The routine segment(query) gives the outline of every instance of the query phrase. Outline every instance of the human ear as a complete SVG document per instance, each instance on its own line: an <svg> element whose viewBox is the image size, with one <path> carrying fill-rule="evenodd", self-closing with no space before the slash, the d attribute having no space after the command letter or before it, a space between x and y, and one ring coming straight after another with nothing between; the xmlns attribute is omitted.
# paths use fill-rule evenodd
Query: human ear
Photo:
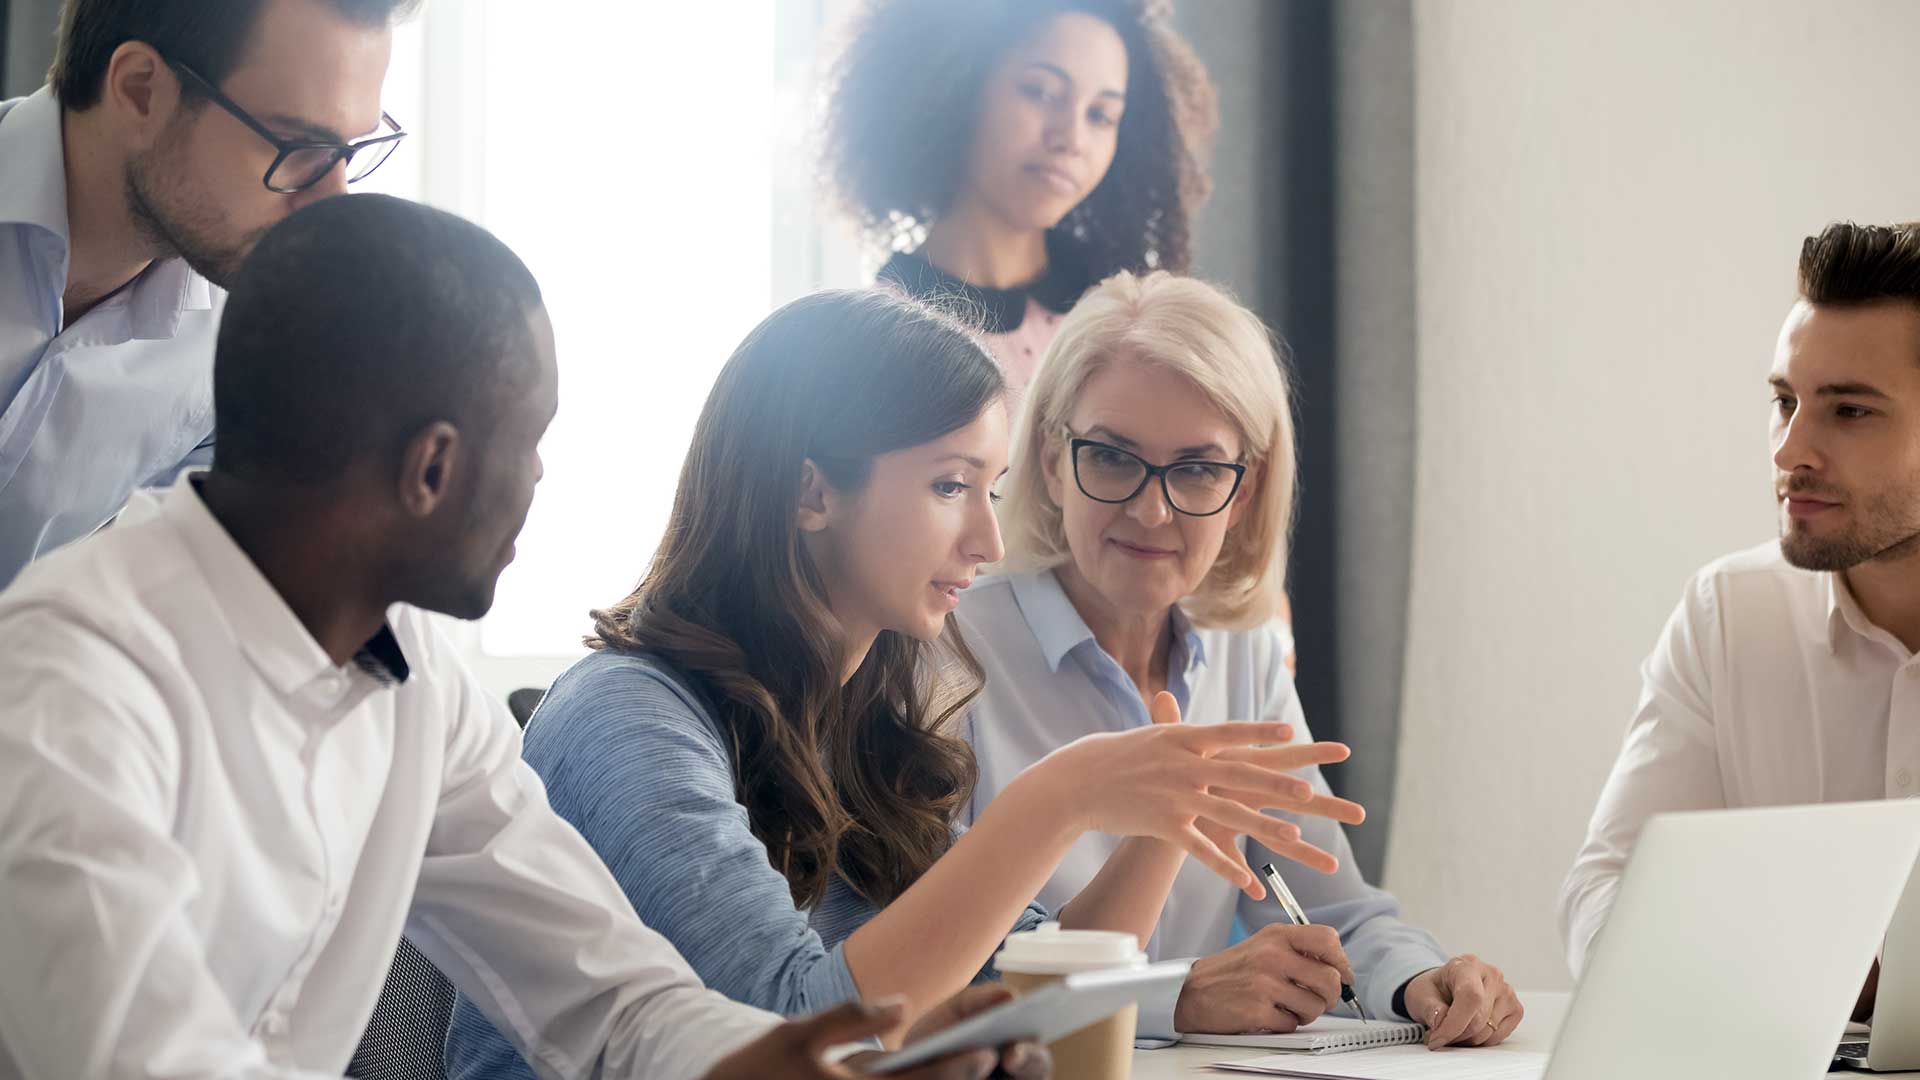
<svg viewBox="0 0 1920 1080"><path fill-rule="evenodd" d="M1056 506L1064 506L1062 479L1062 469L1065 457L1071 452L1064 444L1055 446L1042 443L1045 448L1039 456L1044 485L1049 497Z"/></svg>
<svg viewBox="0 0 1920 1080"><path fill-rule="evenodd" d="M1248 508L1258 499L1264 478L1257 466L1249 465L1243 477L1242 481L1231 501L1227 512L1229 528L1237 526Z"/></svg>
<svg viewBox="0 0 1920 1080"><path fill-rule="evenodd" d="M133 134L136 145L147 146L166 127L181 105L180 84L159 53L143 41L129 41L120 45L110 58L102 87L101 105L107 107L118 124Z"/></svg>
<svg viewBox="0 0 1920 1080"><path fill-rule="evenodd" d="M458 429L446 421L436 421L424 427L406 444L397 481L399 503L406 513L417 518L429 517L446 502L464 463L464 446Z"/></svg>
<svg viewBox="0 0 1920 1080"><path fill-rule="evenodd" d="M833 490L820 469L810 458L802 462L796 525L803 532L823 532L830 526L834 507Z"/></svg>

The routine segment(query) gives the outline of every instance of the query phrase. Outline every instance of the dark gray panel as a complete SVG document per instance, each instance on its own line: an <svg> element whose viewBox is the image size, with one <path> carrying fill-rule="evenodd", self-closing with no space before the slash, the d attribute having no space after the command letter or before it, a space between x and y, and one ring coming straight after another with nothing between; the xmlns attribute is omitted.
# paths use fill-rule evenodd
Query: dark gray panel
<svg viewBox="0 0 1920 1080"><path fill-rule="evenodd" d="M1222 125L1214 156L1214 196L1196 228L1196 273L1229 286L1288 341L1294 352L1301 488L1290 578L1300 662L1297 686L1316 736L1353 743L1355 761L1328 771L1336 789L1369 805L1370 823L1351 832L1358 862L1371 879L1382 869L1394 781L1412 508L1413 347L1412 124L1411 8L1407 0L1189 0L1177 9L1179 26L1208 65L1219 89Z"/></svg>
<svg viewBox="0 0 1920 1080"><path fill-rule="evenodd" d="M0 41L0 97L12 98L29 94L43 85L53 55L60 7L59 0L0 0L0 14L4 14L4 39Z"/></svg>

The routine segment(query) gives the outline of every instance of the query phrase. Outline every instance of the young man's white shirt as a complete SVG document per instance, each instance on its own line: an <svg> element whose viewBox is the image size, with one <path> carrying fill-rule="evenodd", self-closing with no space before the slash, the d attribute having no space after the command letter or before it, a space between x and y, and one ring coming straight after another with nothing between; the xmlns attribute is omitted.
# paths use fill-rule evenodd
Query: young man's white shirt
<svg viewBox="0 0 1920 1080"><path fill-rule="evenodd" d="M1920 794L1920 660L1895 637L1867 619L1839 574L1795 569L1772 543L1718 560L1694 575L1643 670L1643 690L1625 744L1599 799L1585 843L1564 883L1560 899L1560 921L1570 967L1581 972L1610 910L1626 862L1646 820L1659 812L1904 798Z"/></svg>
<svg viewBox="0 0 1920 1080"><path fill-rule="evenodd" d="M160 1076L208 1078L340 1076L360 1039L402 931L515 1041L541 1076L693 1077L779 1020L708 991L666 940L645 927L589 846L548 807L541 781L520 759L519 731L503 706L484 693L418 611L396 604L385 627L348 666L335 666L184 479L149 508L28 568L0 598L0 1006L0 1076L53 1080Z"/></svg>

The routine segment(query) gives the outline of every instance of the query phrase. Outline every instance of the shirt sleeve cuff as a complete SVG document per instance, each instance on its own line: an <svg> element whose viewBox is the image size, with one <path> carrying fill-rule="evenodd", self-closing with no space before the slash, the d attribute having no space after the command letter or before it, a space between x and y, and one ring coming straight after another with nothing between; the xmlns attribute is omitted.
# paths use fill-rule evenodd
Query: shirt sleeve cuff
<svg viewBox="0 0 1920 1080"><path fill-rule="evenodd" d="M1423 972L1446 963L1446 957L1439 958L1414 956L1384 969L1369 973L1356 992L1371 1017L1425 1023L1422 1019L1407 1016L1394 1008L1396 994L1403 985Z"/></svg>
<svg viewBox="0 0 1920 1080"><path fill-rule="evenodd" d="M1138 1007L1135 1038L1140 1039L1177 1040L1174 1019L1178 1000L1184 985L1184 978L1180 983L1174 984L1162 991L1151 993L1141 998ZM1192 965L1194 958L1184 958L1176 962Z"/></svg>

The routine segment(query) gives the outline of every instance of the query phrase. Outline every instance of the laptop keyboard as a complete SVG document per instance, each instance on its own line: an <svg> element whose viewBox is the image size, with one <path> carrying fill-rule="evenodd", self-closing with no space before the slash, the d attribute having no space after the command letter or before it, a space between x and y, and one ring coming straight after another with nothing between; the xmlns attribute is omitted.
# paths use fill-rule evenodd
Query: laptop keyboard
<svg viewBox="0 0 1920 1080"><path fill-rule="evenodd" d="M1865 1041L1841 1042L1835 1054L1836 1058L1841 1058L1859 1061L1865 1061L1868 1055L1869 1043Z"/></svg>

